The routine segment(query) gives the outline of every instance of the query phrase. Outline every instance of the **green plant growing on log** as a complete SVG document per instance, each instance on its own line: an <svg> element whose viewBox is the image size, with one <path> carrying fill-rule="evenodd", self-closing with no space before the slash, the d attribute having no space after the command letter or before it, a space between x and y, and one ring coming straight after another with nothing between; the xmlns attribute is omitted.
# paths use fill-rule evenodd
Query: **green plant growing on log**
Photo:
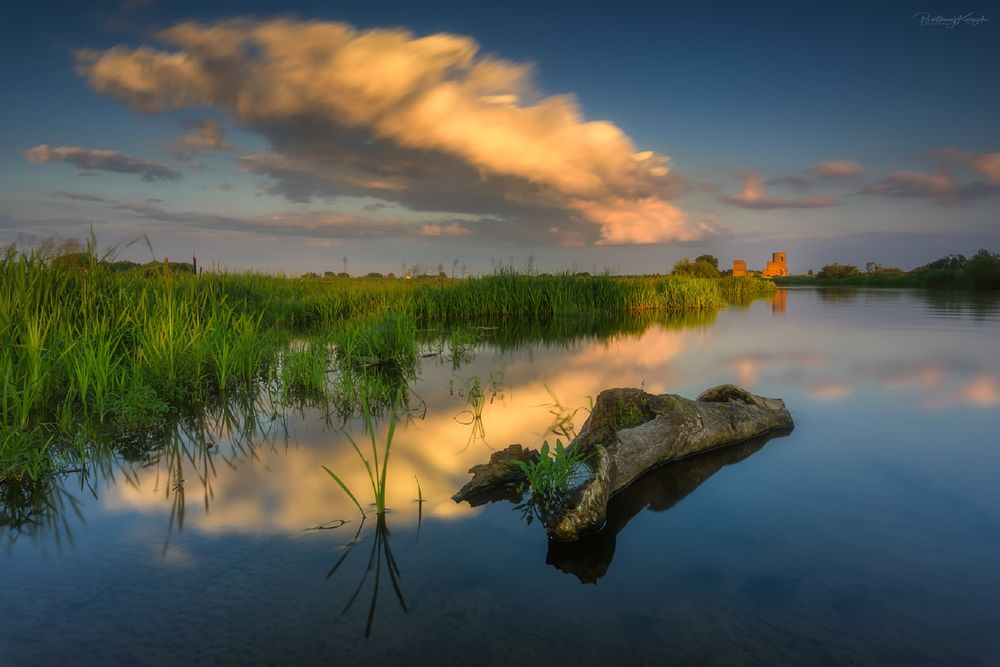
<svg viewBox="0 0 1000 667"><path fill-rule="evenodd" d="M530 496L527 502L520 506L529 522L534 514L542 519L564 506L569 496L571 489L584 472L584 464L588 456L580 453L577 449L568 449L564 447L562 441L557 438L555 447L550 449L549 441L543 441L538 458L533 461L514 461L525 475L525 479L518 485L517 491L521 493L529 492Z"/></svg>

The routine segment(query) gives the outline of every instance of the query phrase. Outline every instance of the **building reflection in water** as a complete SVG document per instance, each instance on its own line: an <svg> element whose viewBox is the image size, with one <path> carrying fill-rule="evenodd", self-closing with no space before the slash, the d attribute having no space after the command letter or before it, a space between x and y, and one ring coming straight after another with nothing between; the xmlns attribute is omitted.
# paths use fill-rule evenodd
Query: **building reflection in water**
<svg viewBox="0 0 1000 667"><path fill-rule="evenodd" d="M784 289L778 289L774 294L771 301L772 313L774 315L783 315L786 313L788 292Z"/></svg>

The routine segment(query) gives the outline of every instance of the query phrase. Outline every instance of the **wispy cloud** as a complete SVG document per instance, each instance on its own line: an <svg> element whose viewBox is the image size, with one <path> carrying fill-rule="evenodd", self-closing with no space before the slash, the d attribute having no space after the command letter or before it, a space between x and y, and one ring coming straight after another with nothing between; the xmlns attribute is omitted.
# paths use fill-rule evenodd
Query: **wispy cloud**
<svg viewBox="0 0 1000 667"><path fill-rule="evenodd" d="M100 203L108 201L104 196L97 195L86 193L67 191L57 191L50 193L52 196L80 201Z"/></svg>
<svg viewBox="0 0 1000 667"><path fill-rule="evenodd" d="M139 175L145 181L163 181L180 179L180 173L157 162L115 151L66 146L51 147L44 144L25 150L24 155L29 162L36 163L67 162L84 169L97 170Z"/></svg>
<svg viewBox="0 0 1000 667"><path fill-rule="evenodd" d="M939 168L934 174L929 174L907 170L892 172L884 178L872 184L864 190L868 193L881 194L904 197L912 196L917 197L928 197L938 199L948 199L954 197L960 191L960 187L950 172Z"/></svg>
<svg viewBox="0 0 1000 667"><path fill-rule="evenodd" d="M429 237L452 236L465 236L472 233L467 227L462 226L457 223L453 223L446 225L435 223L421 225L420 230L420 235Z"/></svg>
<svg viewBox="0 0 1000 667"><path fill-rule="evenodd" d="M533 88L531 67L480 54L478 43L467 37L441 33L418 37L400 28L359 31L344 23L234 20L214 24L180 23L157 35L176 50L122 47L79 53L79 70L94 89L113 96L138 109L151 112L194 106L212 106L225 110L244 125L263 132L285 153L244 162L247 169L275 176L283 193L293 198L374 189L386 200L405 204L422 199L425 169L438 170L433 180L459 173L467 201L479 194L488 202L502 202L507 211L487 210L492 214L533 221L544 208L560 227L591 225L601 243L653 243L696 240L708 234L671 201L669 158L649 151L638 151L626 133L608 121L586 121L573 96L543 96ZM321 164L320 178L289 168L305 161ZM337 136L347 153L321 150L326 136Z"/></svg>
<svg viewBox="0 0 1000 667"><path fill-rule="evenodd" d="M973 153L950 148L935 151L934 156L940 159L961 164L984 177L986 184L996 187L1000 187L1000 152L986 153Z"/></svg>
<svg viewBox="0 0 1000 667"><path fill-rule="evenodd" d="M772 179L768 181L768 185L786 185L800 191L805 191L817 185L839 181L846 181L864 173L864 169L858 162L850 160L829 160L815 163L797 174Z"/></svg>
<svg viewBox="0 0 1000 667"><path fill-rule="evenodd" d="M836 197L816 195L796 198L786 198L770 195L763 191L763 177L756 171L744 171L739 173L742 184L741 193L734 195L728 195L720 197L720 201L731 205L749 209L806 208L815 208L832 206L837 204L841 201Z"/></svg>
<svg viewBox="0 0 1000 667"><path fill-rule="evenodd" d="M830 160L816 163L807 169L807 173L815 174L822 177L831 178L839 178L859 175L864 171L861 165L857 162L849 160Z"/></svg>
<svg viewBox="0 0 1000 667"><path fill-rule="evenodd" d="M931 174L907 170L892 172L882 179L863 189L863 193L899 197L926 198L942 204L960 204L979 198L995 190L991 185L980 183L963 184L956 180L951 171L939 169Z"/></svg>
<svg viewBox="0 0 1000 667"><path fill-rule="evenodd" d="M102 196L58 190L51 195L101 205L105 209L124 214L130 218L165 223L181 227L321 239L380 238L418 238L422 237L457 238L473 235L483 225L465 220L405 221L392 218L378 218L326 212L286 212L263 216L232 216L192 211L176 211L163 207L161 199L153 198L137 201L120 201Z"/></svg>
<svg viewBox="0 0 1000 667"><path fill-rule="evenodd" d="M231 150L232 148L226 141L224 128L217 120L207 119L192 126L189 132L177 138L176 143L188 149L201 150Z"/></svg>
<svg viewBox="0 0 1000 667"><path fill-rule="evenodd" d="M940 204L964 204L1000 190L1000 152L990 153L973 153L945 147L930 154L938 163L949 163L953 166L957 164L979 175L983 179L971 182L959 181L952 169L940 166L932 173L907 170L895 171L866 187L863 193L899 197L922 198L930 199Z"/></svg>

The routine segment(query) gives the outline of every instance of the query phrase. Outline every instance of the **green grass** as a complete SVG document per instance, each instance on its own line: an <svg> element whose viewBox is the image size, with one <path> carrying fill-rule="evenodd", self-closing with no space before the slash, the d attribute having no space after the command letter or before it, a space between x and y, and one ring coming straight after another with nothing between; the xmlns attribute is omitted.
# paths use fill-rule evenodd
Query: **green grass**
<svg viewBox="0 0 1000 667"><path fill-rule="evenodd" d="M520 506L526 519L534 516L544 521L552 514L557 512L566 504L573 483L586 473L585 462L588 456L578 449L568 449L564 447L562 441L557 438L555 447L551 449L547 440L542 443L537 460L528 462L514 461L526 477L517 490L522 493L526 491L530 494L529 500Z"/></svg>
<svg viewBox="0 0 1000 667"><path fill-rule="evenodd" d="M49 251L0 251L0 481L37 477L56 469L61 450L80 447L80 433L112 439L160 429L164 423L207 404L252 395L264 388L276 388L286 403L332 402L341 415L355 414L363 405L380 414L398 392L407 393L421 346L439 330L458 331L451 347L456 367L480 341L502 347L534 340L571 339L583 330L596 337L620 331L624 319L639 332L653 320L678 326L710 321L718 307L773 290L773 283L758 280L556 275L523 275L506 269L481 278L400 280L291 278L253 273L194 273L180 265L155 264L131 269L97 256L92 239L86 252L58 256Z"/></svg>
<svg viewBox="0 0 1000 667"><path fill-rule="evenodd" d="M377 436L375 419L367 402L363 397L361 403L364 429L369 437L371 458L366 457L358 443L351 434L345 431L345 434L366 470L372 489L377 514L382 515L386 510L386 490L388 466L394 436L398 420L397 412L400 406L400 397L397 396L393 401L389 415L388 427L385 442L380 446ZM366 513L355 495L336 473L324 465L323 468L353 502L364 518Z"/></svg>

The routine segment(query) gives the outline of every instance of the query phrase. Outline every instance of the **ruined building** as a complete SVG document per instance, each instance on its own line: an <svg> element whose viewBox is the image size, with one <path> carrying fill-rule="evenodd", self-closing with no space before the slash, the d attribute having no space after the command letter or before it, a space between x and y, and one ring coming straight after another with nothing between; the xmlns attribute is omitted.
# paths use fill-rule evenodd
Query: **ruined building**
<svg viewBox="0 0 1000 667"><path fill-rule="evenodd" d="M771 259L761 273L762 277L788 276L788 272L785 252L774 252ZM744 276L748 275L747 264L745 259L734 259L732 276Z"/></svg>
<svg viewBox="0 0 1000 667"><path fill-rule="evenodd" d="M772 260L767 262L767 265L761 275L765 277L784 276L788 275L786 260L786 253L782 252L774 252L772 255Z"/></svg>

